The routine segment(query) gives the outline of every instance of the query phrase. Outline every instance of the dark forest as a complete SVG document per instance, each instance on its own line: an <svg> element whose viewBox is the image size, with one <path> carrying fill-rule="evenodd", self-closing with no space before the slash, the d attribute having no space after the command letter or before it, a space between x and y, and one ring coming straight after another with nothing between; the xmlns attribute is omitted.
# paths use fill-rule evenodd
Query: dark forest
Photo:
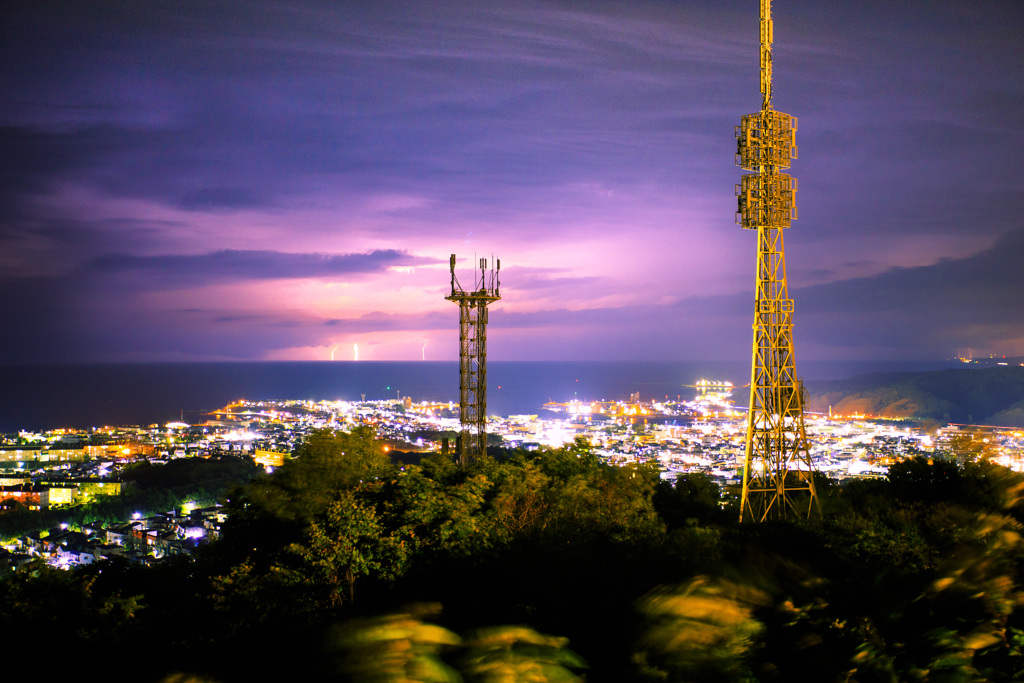
<svg viewBox="0 0 1024 683"><path fill-rule="evenodd" d="M581 440L558 450L504 451L461 468L438 454L414 464L393 463L367 428L315 432L283 467L229 493L230 518L222 539L205 545L195 558L175 558L148 568L107 560L70 572L33 564L0 580L0 627L9 653L55 649L65 663L95 661L100 652L146 653L94 671L105 680L162 681L334 680L351 681L1012 681L1024 676L1024 615L1018 578L1024 554L1020 536L1024 477L986 461L912 459L892 467L888 478L837 483L817 474L821 513L809 520L739 525L733 495L699 473L664 483L652 466L609 467Z"/></svg>

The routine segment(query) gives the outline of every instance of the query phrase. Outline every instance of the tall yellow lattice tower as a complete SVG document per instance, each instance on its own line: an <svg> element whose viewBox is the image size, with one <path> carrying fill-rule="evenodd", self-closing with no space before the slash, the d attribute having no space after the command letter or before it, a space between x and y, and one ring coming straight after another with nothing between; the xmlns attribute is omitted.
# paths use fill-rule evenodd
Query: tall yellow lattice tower
<svg viewBox="0 0 1024 683"><path fill-rule="evenodd" d="M747 424L740 520L782 519L790 515L808 516L818 506L803 416L804 391L795 371L792 335L793 302L788 296L784 250L783 230L798 216L794 198L797 187L796 179L780 171L788 168L797 155L795 140L798 119L772 109L772 40L771 0L760 0L760 51L762 111L743 116L741 125L736 127L737 149L736 164L753 173L743 175L736 191L738 202L736 221L741 227L757 231L757 264L749 412Z"/></svg>

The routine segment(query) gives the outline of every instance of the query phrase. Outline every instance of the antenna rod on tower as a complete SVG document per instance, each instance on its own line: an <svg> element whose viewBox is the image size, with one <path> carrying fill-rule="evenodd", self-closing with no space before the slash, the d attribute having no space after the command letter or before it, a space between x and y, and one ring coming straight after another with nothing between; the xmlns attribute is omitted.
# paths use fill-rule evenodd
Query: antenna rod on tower
<svg viewBox="0 0 1024 683"><path fill-rule="evenodd" d="M771 17L771 0L761 0L760 39L761 37L760 54L761 80L761 92L763 96L762 109L766 111L772 109L772 57L773 25Z"/></svg>

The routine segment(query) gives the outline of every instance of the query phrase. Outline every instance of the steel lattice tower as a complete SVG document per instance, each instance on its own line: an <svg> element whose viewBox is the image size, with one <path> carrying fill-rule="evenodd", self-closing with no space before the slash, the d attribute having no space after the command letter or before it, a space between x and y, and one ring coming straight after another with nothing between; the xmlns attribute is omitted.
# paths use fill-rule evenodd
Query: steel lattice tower
<svg viewBox="0 0 1024 683"><path fill-rule="evenodd" d="M783 230L798 216L794 198L797 187L796 179L782 172L798 154L794 139L798 119L772 109L772 40L771 0L760 0L760 52L762 111L743 116L741 125L736 127L737 165L755 173L743 175L735 190L739 202L735 220L742 228L757 230L757 261L749 412L747 425L740 518L761 521L784 518L791 513L806 517L818 505L803 415L803 387L796 374L792 338L793 301L788 296L785 264Z"/></svg>
<svg viewBox="0 0 1024 683"><path fill-rule="evenodd" d="M476 458L487 454L486 411L486 328L488 320L487 306L493 302L500 300L499 285L500 260L496 260L491 271L487 272L487 258L479 259L480 275L475 280L471 291L464 290L455 275L456 255L452 254L450 259L451 279L451 294L445 299L458 303L460 311L460 417L462 428L459 450L460 463L464 465Z"/></svg>

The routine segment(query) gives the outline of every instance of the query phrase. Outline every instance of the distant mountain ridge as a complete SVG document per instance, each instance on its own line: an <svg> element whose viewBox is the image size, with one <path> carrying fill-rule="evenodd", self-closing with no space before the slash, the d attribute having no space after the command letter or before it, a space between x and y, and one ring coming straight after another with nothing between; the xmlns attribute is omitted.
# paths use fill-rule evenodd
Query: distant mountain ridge
<svg viewBox="0 0 1024 683"><path fill-rule="evenodd" d="M1015 427L1024 427L1024 367L1017 365L972 369L956 369L909 373L882 373L863 375L841 380L807 382L810 395L808 410L812 412L842 414L863 414L879 417L932 419L944 422L967 423Z"/></svg>

